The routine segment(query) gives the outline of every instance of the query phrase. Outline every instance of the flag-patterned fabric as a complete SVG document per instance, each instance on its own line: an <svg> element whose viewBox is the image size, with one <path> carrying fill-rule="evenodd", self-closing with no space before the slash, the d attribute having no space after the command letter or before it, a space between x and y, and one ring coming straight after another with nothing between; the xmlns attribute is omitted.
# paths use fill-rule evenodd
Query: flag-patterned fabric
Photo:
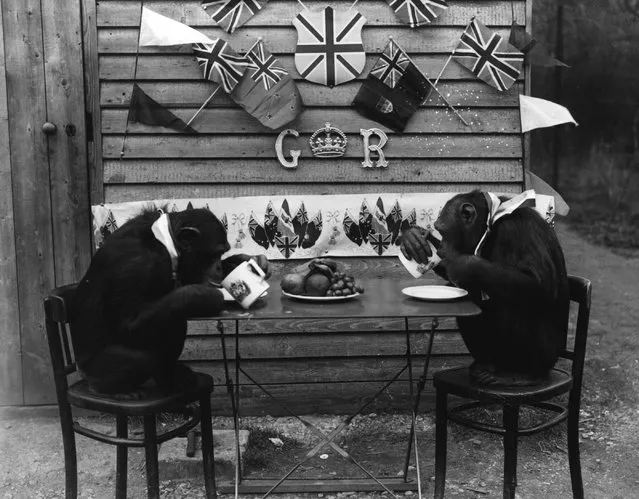
<svg viewBox="0 0 639 499"><path fill-rule="evenodd" d="M292 121L302 112L303 103L295 82L282 65L266 48L264 44L260 39L249 51L245 57L248 62L248 66L240 81L230 95L233 100L264 125L271 129L277 129Z"/></svg>
<svg viewBox="0 0 639 499"><path fill-rule="evenodd" d="M453 54L453 58L460 64L468 69L479 78L501 91L505 91L511 87L521 73L524 57L522 53L497 34L493 32L476 19L473 19L462 34L458 45Z"/></svg>
<svg viewBox="0 0 639 499"><path fill-rule="evenodd" d="M221 39L216 39L214 44L204 44L198 43L193 45L193 50L199 64L203 71L205 78L217 83L222 86L225 92L231 93L242 77L247 67L247 62L245 57L239 55L230 47L228 43Z"/></svg>
<svg viewBox="0 0 639 499"><path fill-rule="evenodd" d="M409 120L419 107L427 98L432 88L430 83L396 41L391 40L362 84L354 100L353 105L360 114L385 126L392 130L399 132L404 130Z"/></svg>
<svg viewBox="0 0 639 499"><path fill-rule="evenodd" d="M298 39L295 57L295 65L300 75L307 80L332 87L352 80L358 76L364 68L366 60L361 37L361 30L366 20L360 13L353 9L335 11L332 7L326 7L320 11L314 12L306 10L297 15L293 22L298 34Z"/></svg>
<svg viewBox="0 0 639 499"><path fill-rule="evenodd" d="M189 126L182 120L149 96L134 82L130 101L128 117L127 118L129 122L137 122L153 126L161 126L184 132L197 133L194 129Z"/></svg>
<svg viewBox="0 0 639 499"><path fill-rule="evenodd" d="M221 0L217 1L202 1L202 7L211 17L213 21L229 33L233 33L236 29L244 24L253 16L257 13L268 0Z"/></svg>
<svg viewBox="0 0 639 499"><path fill-rule="evenodd" d="M386 0L389 5L394 11L399 20L403 23L407 24L413 28L421 26L430 23L441 14L444 10L448 8L448 3L444 0Z"/></svg>

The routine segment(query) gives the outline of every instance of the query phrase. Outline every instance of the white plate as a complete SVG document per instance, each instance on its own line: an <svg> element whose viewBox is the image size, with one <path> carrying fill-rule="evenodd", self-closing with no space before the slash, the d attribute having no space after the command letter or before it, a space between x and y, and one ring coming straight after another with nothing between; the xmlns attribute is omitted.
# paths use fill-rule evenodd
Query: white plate
<svg viewBox="0 0 639 499"><path fill-rule="evenodd" d="M282 290L282 294L290 298L297 299L302 301L319 302L323 302L342 301L350 299L356 297L360 295L360 293L355 293L350 295L340 296L319 296L299 295L291 294L286 292Z"/></svg>
<svg viewBox="0 0 639 499"><path fill-rule="evenodd" d="M402 293L410 297L422 300L433 301L444 301L457 299L465 296L468 294L466 290L459 288L447 286L429 285L425 285L423 286L415 286L402 289Z"/></svg>

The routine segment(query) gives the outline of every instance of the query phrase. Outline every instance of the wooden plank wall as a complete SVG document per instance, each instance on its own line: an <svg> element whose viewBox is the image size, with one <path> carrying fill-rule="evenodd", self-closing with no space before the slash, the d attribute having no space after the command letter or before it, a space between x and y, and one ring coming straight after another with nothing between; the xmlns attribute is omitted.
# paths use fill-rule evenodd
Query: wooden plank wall
<svg viewBox="0 0 639 499"><path fill-rule="evenodd" d="M13 201L9 139L9 126L8 103L6 80L5 51L4 38L0 35L0 342L3 346L0 350L0 405L19 405L23 404L21 352L19 329L18 288L15 243L15 232L13 210ZM2 26L2 9L0 9L0 26Z"/></svg>
<svg viewBox="0 0 639 499"><path fill-rule="evenodd" d="M525 91L526 78L524 74L511 90L501 93L482 82L453 61L443 74L438 88L471 123L466 128L434 93L415 115L402 135L389 132L389 142L384 151L389 162L388 169L361 169L363 152L359 129L380 125L360 117L350 105L362 81L354 81L331 89L301 80L292 62L297 36L291 22L301 8L295 0L274 0L232 36L215 27L197 1L146 0L146 7L189 25L212 37L224 37L239 53L247 50L260 35L297 81L306 107L302 115L289 126L302 134L288 147L302 149L298 170L284 170L277 161L274 146L277 133L262 126L223 95L218 95L193 125L201 134L187 135L131 123L124 159L120 159L134 68L140 9L140 0L102 0L86 10L96 18L97 32L88 29L89 43L95 43L100 97L91 103L97 134L92 171L92 203L168 198L192 198L282 194L331 194L393 192L462 192L476 187L503 192L521 192L523 184L524 148L519 121L518 94ZM295 323L248 323L241 328L243 366L290 406L301 412L342 412L350 410L390 379L401 365L406 346L401 321L328 321ZM471 18L476 15L489 27L507 37L512 20L524 25L530 18L531 0L450 0L448 10L430 26L413 30L399 23L386 1L361 0L356 7L368 20L362 32L368 61L360 80L365 77L392 35L426 73L435 78ZM215 87L204 79L189 47L141 48L136 80L148 94L187 121ZM200 323L192 326L183 357L195 367L211 373L219 385L225 384L220 337L213 323ZM348 134L349 148L345 157L334 160L313 160L307 142L310 135L328 120ZM431 370L458 364L466 352L452 321L444 321L436 338ZM242 376L240 380L244 413L281 413L262 392ZM347 262L347 267L356 276L372 272L391 275L401 270L394 259ZM410 387L405 382L387 389L374 409L405 407ZM411 323L418 373L421 369L427 323ZM229 400L222 385L215 392L215 408L229 412ZM311 9L329 5L347 7L352 1L326 2L304 0ZM233 342L228 342L228 356L234 356ZM432 394L428 381L426 403ZM227 332L234 332L232 323L227 325ZM287 270L279 263L278 274Z"/></svg>
<svg viewBox="0 0 639 499"><path fill-rule="evenodd" d="M290 127L302 133L296 144L303 150L298 170L283 170L274 155L276 133L262 126L223 95L216 96L209 108L193 123L200 135L181 135L138 124L131 125L124 160L119 159L132 84L141 3L136 0L101 0L97 5L97 42L100 89L102 164L96 163L96 173L101 171L105 189L93 196L96 203L101 193L107 202L165 198L180 198L270 194L463 191L478 186L504 191L520 191L522 183L522 150L517 97L523 90L523 79L503 94L473 77L468 71L452 61L443 75L439 88L472 124L466 128L452 113L446 112L443 102L434 94L412 119L404 134L391 134L385 152L390 164L387 169L362 169L360 163L363 154L359 129L379 125L361 118L350 106L361 82L355 80L332 89L300 80L292 61L297 37L291 21L301 8L295 0L271 0L264 9L231 36L216 27L197 1L146 0L146 7L198 29L210 37L223 37L239 52L247 50L259 36L297 80L307 109ZM363 80L392 35L424 71L435 78L468 22L474 14L490 27L507 37L514 11L516 22L526 23L525 0L450 0L450 7L431 26L413 29L399 23L385 1L361 0L356 6L368 21L363 30L363 42L368 55ZM140 50L137 80L148 94L187 121L215 87L204 79L189 46L168 48L146 47ZM307 143L308 137L328 120L348 134L349 146L345 159L314 161ZM307 1L309 8L351 5L351 1L325 2Z"/></svg>

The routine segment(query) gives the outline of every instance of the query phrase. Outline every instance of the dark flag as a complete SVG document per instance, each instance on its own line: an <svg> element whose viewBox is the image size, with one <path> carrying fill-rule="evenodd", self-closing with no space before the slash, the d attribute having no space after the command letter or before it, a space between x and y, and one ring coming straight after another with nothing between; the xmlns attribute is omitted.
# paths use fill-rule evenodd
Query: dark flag
<svg viewBox="0 0 639 499"><path fill-rule="evenodd" d="M409 120L419 107L427 98L432 87L427 79L419 70L414 63L395 41L391 40L363 83L354 99L353 106L360 114L367 118L375 121L395 131L402 132Z"/></svg>
<svg viewBox="0 0 639 499"><path fill-rule="evenodd" d="M554 57L545 46L527 33L525 27L513 22L509 38L509 42L523 53L525 62L532 66L545 67L552 67L556 66L565 67L571 67Z"/></svg>
<svg viewBox="0 0 639 499"><path fill-rule="evenodd" d="M128 117L128 121L141 123L154 126L161 126L177 130L192 133L197 133L197 131L190 127L183 121L150 97L134 82L130 103Z"/></svg>
<svg viewBox="0 0 639 499"><path fill-rule="evenodd" d="M249 51L246 55L248 66L242 77L230 95L233 100L264 125L272 129L277 129L295 119L302 111L303 103L295 82L277 59L269 53L262 41L258 41Z"/></svg>
<svg viewBox="0 0 639 499"><path fill-rule="evenodd" d="M479 78L500 91L504 91L510 88L519 76L523 66L523 54L496 33L489 29L476 19L473 19L461 36L459 44L453 53L453 59L468 69Z"/></svg>

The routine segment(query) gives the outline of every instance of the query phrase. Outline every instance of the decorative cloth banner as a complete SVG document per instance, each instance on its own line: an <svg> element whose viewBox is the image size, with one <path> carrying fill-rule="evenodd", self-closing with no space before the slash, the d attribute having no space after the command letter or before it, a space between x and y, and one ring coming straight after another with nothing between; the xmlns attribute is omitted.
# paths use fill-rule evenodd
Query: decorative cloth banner
<svg viewBox="0 0 639 499"><path fill-rule="evenodd" d="M360 13L353 9L336 11L331 7L327 7L317 12L306 10L298 14L293 22L298 34L298 41L294 60L297 70L301 76L309 81L332 87L355 79L364 69L366 58L361 36L361 30L366 20Z"/></svg>
<svg viewBox="0 0 639 499"><path fill-rule="evenodd" d="M524 55L500 36L489 29L476 19L472 19L462 35L459 43L452 56L458 63L467 68L480 79L501 91L509 89L519 76L523 67Z"/></svg>
<svg viewBox="0 0 639 499"><path fill-rule="evenodd" d="M216 39L213 44L205 44L197 43L192 46L197 60L204 73L204 77L220 85L226 93L231 93L242 77L247 67L248 63L245 57L237 54L230 46L227 42L221 39Z"/></svg>
<svg viewBox="0 0 639 499"><path fill-rule="evenodd" d="M538 128L547 127L565 123L571 123L578 125L567 108L553 102L520 94L519 96L520 104L520 113L522 133Z"/></svg>
<svg viewBox="0 0 639 499"><path fill-rule="evenodd" d="M268 0L221 0L212 2L206 1L202 1L202 7L211 17L213 21L229 33L233 33L236 29L244 24L259 11Z"/></svg>
<svg viewBox="0 0 639 499"><path fill-rule="evenodd" d="M399 20L403 23L408 25L412 28L418 27L430 23L441 14L444 10L448 8L448 3L444 0L386 0L389 5L394 11Z"/></svg>
<svg viewBox="0 0 639 499"><path fill-rule="evenodd" d="M225 226L232 249L229 253L265 254L269 259L303 259L324 256L395 256L399 253L398 237L403 230L416 225L430 230L442 207L456 193L417 193L405 194L386 193L382 194L313 195L303 196L260 196L250 197L145 201L97 205L92 207L94 239L98 247L104 238L144 209L162 209L169 212L193 208L206 208L213 212ZM537 196L536 208L547 221L552 221L554 214L553 198L549 196Z"/></svg>
<svg viewBox="0 0 639 499"><path fill-rule="evenodd" d="M128 122L137 122L154 126L161 126L184 132L197 133L197 131L190 127L182 120L149 96L134 82L129 106L129 110L127 118Z"/></svg>
<svg viewBox="0 0 639 499"><path fill-rule="evenodd" d="M424 76L417 68L415 64L394 40L391 40L371 70L367 78L362 84L354 100L353 105L358 112L365 117L375 121L397 132L403 131L409 120L419 107L427 98L432 87Z"/></svg>
<svg viewBox="0 0 639 499"><path fill-rule="evenodd" d="M277 59L265 48L264 44L260 39L246 55L248 66L243 76L231 94L231 98L264 125L272 129L277 129L293 120L302 112L303 103L295 82Z"/></svg>
<svg viewBox="0 0 639 499"><path fill-rule="evenodd" d="M151 10L146 7L142 7L142 13L140 24L139 46L164 46L199 43L215 43L211 39L198 31L184 24L159 14Z"/></svg>

